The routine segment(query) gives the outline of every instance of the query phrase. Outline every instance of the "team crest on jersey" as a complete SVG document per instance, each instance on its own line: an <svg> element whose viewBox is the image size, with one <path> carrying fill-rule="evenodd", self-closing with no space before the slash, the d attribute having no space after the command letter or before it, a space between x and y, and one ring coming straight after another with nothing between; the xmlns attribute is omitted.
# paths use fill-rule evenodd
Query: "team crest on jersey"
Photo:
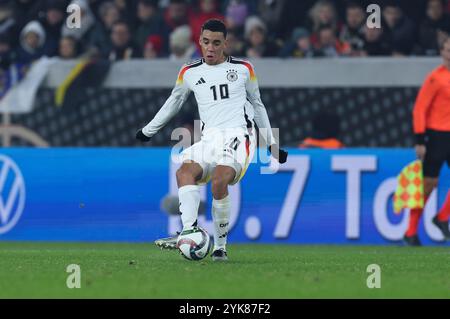
<svg viewBox="0 0 450 319"><path fill-rule="evenodd" d="M232 69L227 71L227 78L230 82L234 82L235 81L238 79L238 75L236 70L235 70Z"/></svg>

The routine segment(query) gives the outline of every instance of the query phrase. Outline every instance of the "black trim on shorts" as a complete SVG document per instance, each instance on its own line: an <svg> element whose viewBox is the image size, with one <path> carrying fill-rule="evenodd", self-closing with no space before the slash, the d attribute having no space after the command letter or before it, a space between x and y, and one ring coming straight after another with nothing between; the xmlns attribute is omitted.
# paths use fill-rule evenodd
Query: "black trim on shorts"
<svg viewBox="0 0 450 319"><path fill-rule="evenodd" d="M450 168L450 131L445 131L427 130L426 134L425 143L426 150L425 157L423 163L423 175L426 177L437 178L439 175L443 165L445 161Z"/></svg>

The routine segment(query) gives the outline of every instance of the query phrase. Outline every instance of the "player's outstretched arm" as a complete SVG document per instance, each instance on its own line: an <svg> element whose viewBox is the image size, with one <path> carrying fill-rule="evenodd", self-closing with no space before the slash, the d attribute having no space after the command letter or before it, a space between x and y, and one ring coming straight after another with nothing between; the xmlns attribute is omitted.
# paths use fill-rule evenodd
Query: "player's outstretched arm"
<svg viewBox="0 0 450 319"><path fill-rule="evenodd" d="M157 133L174 115L176 115L181 108L185 100L180 97L175 97L171 95L155 116L152 121L148 123L145 127L137 131L136 135L136 139L145 142L150 141L151 137Z"/></svg>
<svg viewBox="0 0 450 319"><path fill-rule="evenodd" d="M148 142L151 138L154 135L163 127L164 127L171 118L177 114L188 97L190 90L187 85L183 82L177 81L177 82L171 94L164 104L155 116L152 121L148 123L145 127L137 131L135 138L143 142Z"/></svg>
<svg viewBox="0 0 450 319"><path fill-rule="evenodd" d="M254 111L254 119L256 123L260 129L266 129L268 134L264 138L266 141L270 154L282 164L286 162L288 156L288 152L280 148L273 135L273 134L269 118L265 107L261 99L260 94L258 83L255 75L253 70L253 66L250 64L250 75L246 85L247 95L249 102L253 105Z"/></svg>

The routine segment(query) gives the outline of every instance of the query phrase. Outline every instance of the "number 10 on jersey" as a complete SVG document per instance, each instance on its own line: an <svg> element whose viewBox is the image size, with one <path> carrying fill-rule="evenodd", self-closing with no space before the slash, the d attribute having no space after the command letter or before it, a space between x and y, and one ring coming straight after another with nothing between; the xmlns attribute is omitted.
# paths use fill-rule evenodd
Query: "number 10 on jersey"
<svg viewBox="0 0 450 319"><path fill-rule="evenodd" d="M229 93L228 84L221 84L223 85L219 85L220 99L228 99L229 97ZM213 92L214 101L216 101L218 99L217 92L217 86L211 86L210 88Z"/></svg>

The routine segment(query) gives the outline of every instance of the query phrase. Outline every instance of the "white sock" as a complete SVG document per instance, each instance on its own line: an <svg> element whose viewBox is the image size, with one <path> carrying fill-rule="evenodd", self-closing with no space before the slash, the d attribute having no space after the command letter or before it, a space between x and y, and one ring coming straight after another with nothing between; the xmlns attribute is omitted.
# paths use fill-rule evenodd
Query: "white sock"
<svg viewBox="0 0 450 319"><path fill-rule="evenodd" d="M229 221L230 211L231 208L229 195L223 199L219 200L213 199L212 209L212 213L214 225L214 251L221 248L225 250L229 225Z"/></svg>
<svg viewBox="0 0 450 319"><path fill-rule="evenodd" d="M181 218L183 226L183 230L188 229L193 227L197 220L198 212L200 201L200 196L199 187L195 185L187 185L179 188L178 193L180 206Z"/></svg>

